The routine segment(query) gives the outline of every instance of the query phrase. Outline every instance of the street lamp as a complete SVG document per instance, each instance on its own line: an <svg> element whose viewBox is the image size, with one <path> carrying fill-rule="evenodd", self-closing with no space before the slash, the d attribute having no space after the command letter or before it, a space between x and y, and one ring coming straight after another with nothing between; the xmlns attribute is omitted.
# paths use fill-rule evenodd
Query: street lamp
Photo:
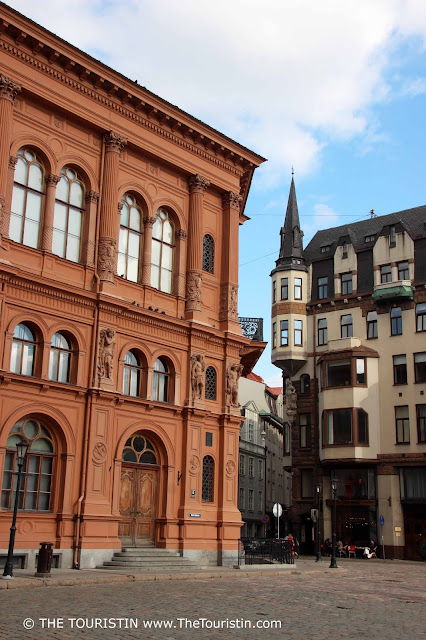
<svg viewBox="0 0 426 640"><path fill-rule="evenodd" d="M338 483L338 479L335 476L331 479L332 497L334 501L333 505L332 520L332 553L331 560L329 568L338 568L336 561L336 504L337 500L336 496Z"/></svg>
<svg viewBox="0 0 426 640"><path fill-rule="evenodd" d="M321 501L322 483L318 482L316 486L317 498L317 506L318 510L317 523L317 555L316 562L322 562L320 535L320 515Z"/></svg>
<svg viewBox="0 0 426 640"><path fill-rule="evenodd" d="M2 579L7 580L14 579L13 572L13 554L16 530L16 522L19 498L20 486L22 471L29 445L26 441L21 440L16 446L17 452L17 463L18 467L14 506L12 522L12 525L10 529L10 536L7 560L5 564L4 571Z"/></svg>

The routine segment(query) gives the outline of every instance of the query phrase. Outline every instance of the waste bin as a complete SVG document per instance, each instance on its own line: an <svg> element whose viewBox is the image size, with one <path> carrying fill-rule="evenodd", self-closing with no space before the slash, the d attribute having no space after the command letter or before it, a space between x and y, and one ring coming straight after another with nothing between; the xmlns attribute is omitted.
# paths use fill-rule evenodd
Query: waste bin
<svg viewBox="0 0 426 640"><path fill-rule="evenodd" d="M40 545L40 549L38 557L37 568L35 575L37 577L51 577L51 569L53 550L53 543L43 542Z"/></svg>

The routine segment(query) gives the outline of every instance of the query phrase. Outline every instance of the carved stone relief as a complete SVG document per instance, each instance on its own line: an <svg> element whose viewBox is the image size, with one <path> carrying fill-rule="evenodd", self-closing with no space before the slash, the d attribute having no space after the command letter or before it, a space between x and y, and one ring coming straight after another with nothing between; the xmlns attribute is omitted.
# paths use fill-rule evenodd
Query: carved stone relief
<svg viewBox="0 0 426 640"><path fill-rule="evenodd" d="M102 238L99 240L98 261L98 272L101 280L106 281L113 282L116 263L116 240L111 238Z"/></svg>
<svg viewBox="0 0 426 640"><path fill-rule="evenodd" d="M205 387L204 375L206 367L205 365L204 356L200 354L191 354L191 383L192 401L204 399L204 385Z"/></svg>
<svg viewBox="0 0 426 640"><path fill-rule="evenodd" d="M105 329L101 329L100 334L99 345L98 368L98 374L100 378L106 378L112 381L114 352L115 348L115 330L109 328Z"/></svg>
<svg viewBox="0 0 426 640"><path fill-rule="evenodd" d="M197 310L200 308L201 300L201 294L202 276L200 272L192 271L187 274L187 278L186 307L189 310Z"/></svg>
<svg viewBox="0 0 426 640"><path fill-rule="evenodd" d="M285 396L286 404L286 410L288 421L291 425L294 423L295 416L297 415L297 393L293 384L291 381L289 381L286 392Z"/></svg>

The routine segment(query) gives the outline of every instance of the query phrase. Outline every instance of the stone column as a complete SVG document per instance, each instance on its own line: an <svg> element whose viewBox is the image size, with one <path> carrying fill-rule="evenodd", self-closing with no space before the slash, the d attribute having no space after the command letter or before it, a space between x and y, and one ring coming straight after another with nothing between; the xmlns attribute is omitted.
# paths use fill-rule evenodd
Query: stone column
<svg viewBox="0 0 426 640"><path fill-rule="evenodd" d="M175 234L177 257L177 267L174 274L174 294L180 297L185 297L185 257L186 259L185 243L187 236L187 231L183 229L179 229Z"/></svg>
<svg viewBox="0 0 426 640"><path fill-rule="evenodd" d="M94 267L95 242L96 224L97 210L99 199L99 193L92 190L85 195L87 221L84 227L85 231L83 243L83 249L82 260L87 266Z"/></svg>
<svg viewBox="0 0 426 640"><path fill-rule="evenodd" d="M189 177L190 200L189 205L188 253L187 272L186 311L200 311L201 307L202 260L203 243L202 230L203 203L204 193L210 184L205 178L198 174Z"/></svg>
<svg viewBox="0 0 426 640"><path fill-rule="evenodd" d="M10 149L13 121L13 106L17 93L21 91L21 86L2 74L0 74L0 178L0 243L3 236L7 238L9 229L9 217L6 212L6 197L8 181Z"/></svg>
<svg viewBox="0 0 426 640"><path fill-rule="evenodd" d="M234 192L229 192L223 195L223 223L222 246L222 278L220 308L220 320L226 322L227 320L238 324L238 257L239 235L239 224L240 204L242 200L241 196Z"/></svg>
<svg viewBox="0 0 426 640"><path fill-rule="evenodd" d="M102 207L100 214L99 247L98 254L98 271L101 281L114 283L114 276L116 271L117 255L118 222L117 218L119 161L121 151L128 140L111 131L105 135L105 148Z"/></svg>
<svg viewBox="0 0 426 640"><path fill-rule="evenodd" d="M55 204L56 186L62 177L52 174L48 174L45 179L46 183L46 195L45 210L43 230L42 243L41 247L43 251L52 252L53 229L54 213Z"/></svg>
<svg viewBox="0 0 426 640"><path fill-rule="evenodd" d="M152 244L152 229L154 224L156 220L156 217L148 217L143 218L144 228L144 236L142 270L142 284L150 286L151 284L151 266Z"/></svg>

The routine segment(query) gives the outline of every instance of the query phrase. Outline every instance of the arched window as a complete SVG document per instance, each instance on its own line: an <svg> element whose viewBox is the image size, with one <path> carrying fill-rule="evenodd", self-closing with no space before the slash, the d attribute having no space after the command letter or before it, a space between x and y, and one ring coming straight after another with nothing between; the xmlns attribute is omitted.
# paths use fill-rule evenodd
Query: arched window
<svg viewBox="0 0 426 640"><path fill-rule="evenodd" d="M44 170L41 162L32 150L21 148L17 154L17 161L15 169L9 234L10 238L14 241L37 249L39 243L42 202L44 191Z"/></svg>
<svg viewBox="0 0 426 640"><path fill-rule="evenodd" d="M205 381L205 399L216 400L216 371L214 367L210 366L206 368Z"/></svg>
<svg viewBox="0 0 426 640"><path fill-rule="evenodd" d="M34 374L35 355L36 347L36 340L34 335L27 325L23 324L18 324L15 328L13 336L11 362L11 371L20 374L30 376Z"/></svg>
<svg viewBox="0 0 426 640"><path fill-rule="evenodd" d="M203 459L202 487L202 502L214 502L214 459L210 456L205 456Z"/></svg>
<svg viewBox="0 0 426 640"><path fill-rule="evenodd" d="M123 460L127 462L132 462L142 464L158 464L155 450L150 441L140 434L136 434L128 439L123 450Z"/></svg>
<svg viewBox="0 0 426 640"><path fill-rule="evenodd" d="M5 461L1 505L3 509L12 509L14 501L12 486L16 485L12 480L17 469L16 452L16 444L23 440L29 443L25 469L26 476L22 480L20 495L18 505L20 509L44 511L49 511L54 457L55 453L53 439L48 429L37 420L33 419L20 420L12 429L7 441L7 449Z"/></svg>
<svg viewBox="0 0 426 640"><path fill-rule="evenodd" d="M140 361L133 351L128 351L126 354L125 359L123 379L123 394L134 397L138 397L140 395L141 379L141 373L142 373Z"/></svg>
<svg viewBox="0 0 426 640"><path fill-rule="evenodd" d="M203 259L202 266L203 270L210 273L214 273L214 251L215 247L214 244L214 240L212 236L208 234L206 234L203 239Z"/></svg>
<svg viewBox="0 0 426 640"><path fill-rule="evenodd" d="M134 282L138 282L139 276L139 267L141 243L141 227L142 215L141 210L136 201L130 194L125 194L121 202L123 206L121 213L118 258L117 271L118 275Z"/></svg>
<svg viewBox="0 0 426 640"><path fill-rule="evenodd" d="M60 176L61 178L56 189L56 195L53 228L53 233L52 252L57 255L73 262L78 262L80 258L80 252L82 225L83 221L84 189L83 183L76 171L68 167L61 169Z"/></svg>
<svg viewBox="0 0 426 640"><path fill-rule="evenodd" d="M174 227L166 210L159 209L156 215L156 220L153 226L152 237L151 286L167 293L172 293L173 248Z"/></svg>
<svg viewBox="0 0 426 640"><path fill-rule="evenodd" d="M168 402L169 390L169 378L170 374L167 366L162 359L157 359L154 364L153 387L153 399L159 401L164 402Z"/></svg>
<svg viewBox="0 0 426 640"><path fill-rule="evenodd" d="M49 362L49 379L60 382L69 382L70 376L71 346L68 340L60 333L55 333L52 338Z"/></svg>
<svg viewBox="0 0 426 640"><path fill-rule="evenodd" d="M308 394L310 391L310 378L309 374L303 374L300 379L300 386L301 394Z"/></svg>

